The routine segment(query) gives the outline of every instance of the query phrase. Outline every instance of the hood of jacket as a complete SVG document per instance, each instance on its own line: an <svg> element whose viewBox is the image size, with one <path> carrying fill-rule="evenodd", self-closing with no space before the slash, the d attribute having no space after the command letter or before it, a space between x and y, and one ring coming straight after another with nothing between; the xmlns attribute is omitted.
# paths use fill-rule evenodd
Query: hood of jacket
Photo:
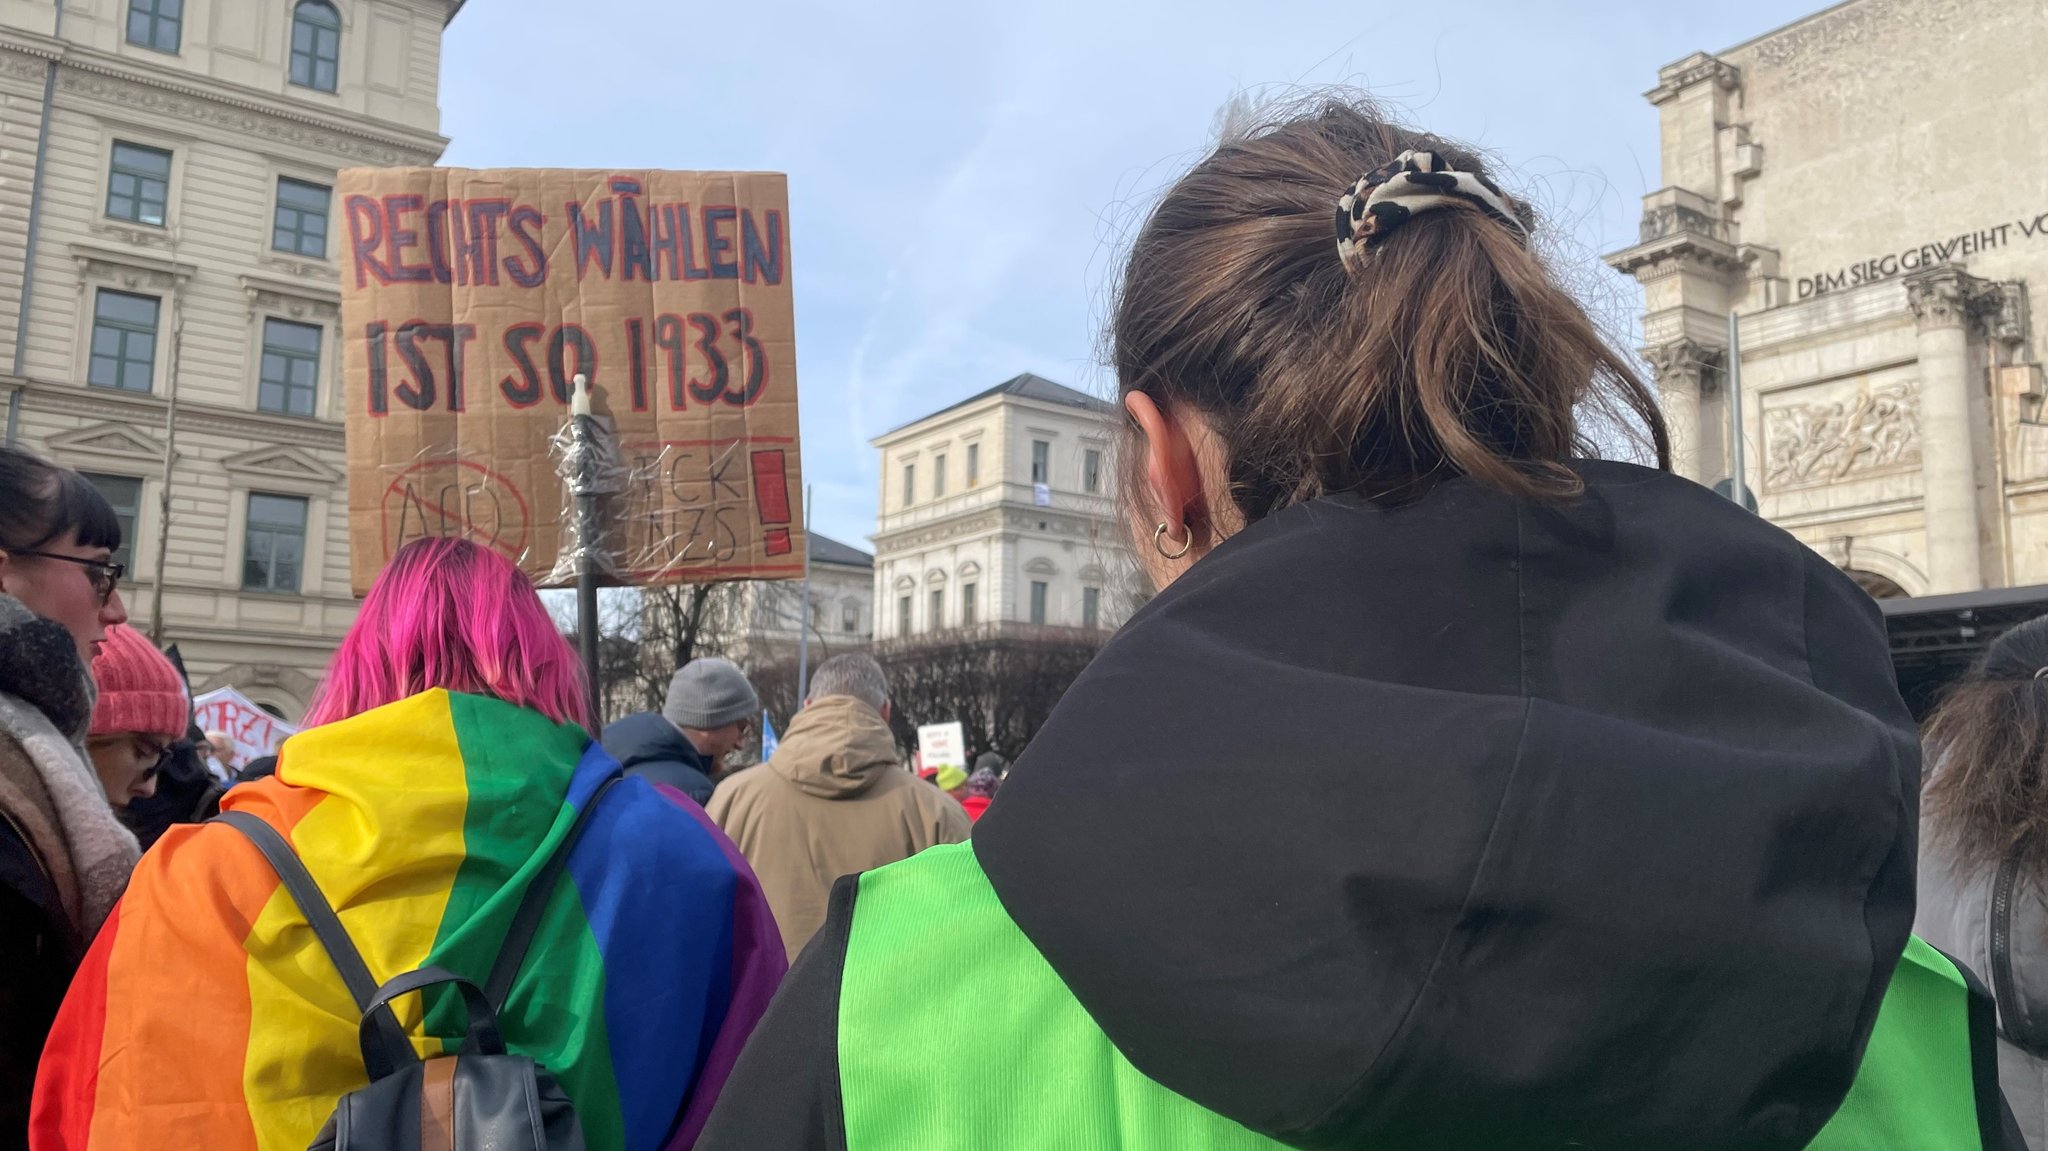
<svg viewBox="0 0 2048 1151"><path fill-rule="evenodd" d="M867 792L885 771L897 769L900 763L893 733L878 711L859 700L845 696L831 696L813 701L795 715L766 766L810 795L828 799L852 798Z"/></svg>
<svg viewBox="0 0 2048 1151"><path fill-rule="evenodd" d="M1559 508L1532 507L1460 479L1398 509L1340 496L1287 508L1229 539L1139 612L1067 693L975 830L976 851L1007 910L1123 1054L1154 1080L1253 1129L1301 1147L1557 1148L1788 1151L1804 1147L1845 1095L1911 923L1919 754L1915 726L1895 687L1880 611L1852 581L1784 532L1689 481L1624 464L1582 462L1586 497Z"/></svg>
<svg viewBox="0 0 2048 1151"><path fill-rule="evenodd" d="M701 800L709 795L712 788L711 765L676 725L657 712L644 712L624 717L606 726L601 737L602 745L628 772L645 776L654 782L671 786Z"/></svg>

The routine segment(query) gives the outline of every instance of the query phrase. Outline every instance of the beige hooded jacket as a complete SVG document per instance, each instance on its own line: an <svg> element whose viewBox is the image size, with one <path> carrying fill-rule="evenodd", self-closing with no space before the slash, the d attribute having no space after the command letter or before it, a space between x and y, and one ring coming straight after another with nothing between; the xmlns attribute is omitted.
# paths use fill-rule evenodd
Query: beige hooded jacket
<svg viewBox="0 0 2048 1151"><path fill-rule="evenodd" d="M813 702L796 715L769 761L730 776L715 790L707 811L748 858L767 897L792 960L823 923L830 889L838 877L883 866L938 844L962 842L968 837L970 823L958 802L901 767L890 728L875 709L852 697L830 696Z"/></svg>

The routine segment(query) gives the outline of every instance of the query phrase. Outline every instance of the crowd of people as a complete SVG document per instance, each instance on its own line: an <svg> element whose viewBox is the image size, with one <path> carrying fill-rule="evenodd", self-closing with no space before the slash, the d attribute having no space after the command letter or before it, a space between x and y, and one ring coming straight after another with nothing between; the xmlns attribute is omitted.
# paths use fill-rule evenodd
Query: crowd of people
<svg viewBox="0 0 2048 1151"><path fill-rule="evenodd" d="M1110 328L1134 549L1159 594L1102 650L1015 764L906 768L882 667L859 653L826 660L767 760L731 771L762 706L741 668L708 658L677 669L662 709L597 727L577 658L513 563L460 539L408 543L374 583L299 732L263 765L196 730L183 671L125 621L118 518L78 472L0 448L0 1078L0 1147L471 1147L604 1149L1657 1148L1661 1151L2048 1147L2048 620L2010 630L1921 731L1895 688L1880 613L1854 582L1781 530L1670 472L1657 402L1530 245L1537 221L1471 151L1341 98L1283 112L1222 142L1168 190L1131 246ZM1594 424L1636 427L1649 466L1597 459Z"/></svg>

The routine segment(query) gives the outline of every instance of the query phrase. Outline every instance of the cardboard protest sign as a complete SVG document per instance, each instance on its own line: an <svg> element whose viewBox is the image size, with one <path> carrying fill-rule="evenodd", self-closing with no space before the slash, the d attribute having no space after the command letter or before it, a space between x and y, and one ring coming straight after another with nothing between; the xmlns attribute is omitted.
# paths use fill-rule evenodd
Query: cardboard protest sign
<svg viewBox="0 0 2048 1151"><path fill-rule="evenodd" d="M786 182L782 174L418 168L346 170L339 182L352 583L360 595L398 546L422 536L463 536L494 546L542 583L565 582L558 564L574 545L572 514L551 442L568 418L575 375L589 377L595 415L615 433L622 469L603 505L608 582L640 584L800 576L805 551Z"/></svg>
<svg viewBox="0 0 2048 1151"><path fill-rule="evenodd" d="M233 743L238 767L245 766L252 760L275 754L286 738L299 730L272 715L230 686L203 694L194 699L194 722L203 732L224 732Z"/></svg>

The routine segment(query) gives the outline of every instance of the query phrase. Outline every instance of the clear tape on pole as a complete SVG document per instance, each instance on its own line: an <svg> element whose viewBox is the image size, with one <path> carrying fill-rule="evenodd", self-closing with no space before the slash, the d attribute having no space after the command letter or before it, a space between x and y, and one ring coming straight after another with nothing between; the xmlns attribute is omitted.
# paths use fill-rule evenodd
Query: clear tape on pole
<svg viewBox="0 0 2048 1151"><path fill-rule="evenodd" d="M549 451L556 473L562 477L561 545L548 582L568 583L586 570L609 582L620 578L622 569L608 543L606 525L612 521L615 509L609 506L627 488L630 479L618 449L616 437L603 419L590 413L588 382L580 373L576 378L570 418L551 438Z"/></svg>

